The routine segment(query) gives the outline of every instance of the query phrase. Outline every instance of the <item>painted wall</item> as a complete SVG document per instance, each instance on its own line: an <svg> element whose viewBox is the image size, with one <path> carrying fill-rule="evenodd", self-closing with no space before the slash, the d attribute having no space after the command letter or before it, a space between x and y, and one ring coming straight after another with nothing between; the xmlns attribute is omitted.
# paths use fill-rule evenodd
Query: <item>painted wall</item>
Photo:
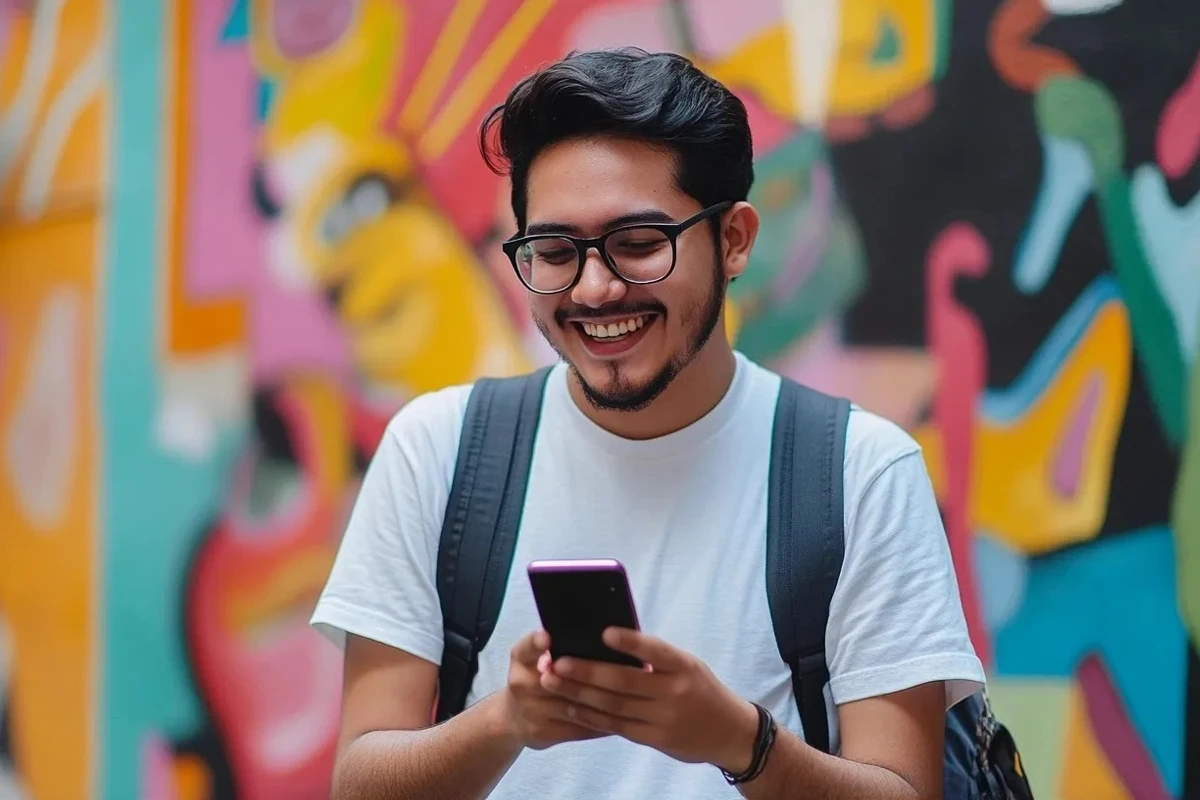
<svg viewBox="0 0 1200 800"><path fill-rule="evenodd" d="M339 655L305 627L363 468L389 415L412 394L478 375L519 371L547 359L496 241L512 233L503 184L477 158L474 124L531 67L573 48L623 43L687 52L745 97L755 126L763 233L750 274L734 288L739 344L751 357L897 419L921 440L941 499L975 641L991 669L996 706L1016 731L1041 797L1083 800L1200 796L1200 366L1200 5L1086 0L757 0L691 0L6 0L0 15L0 798L186 800L324 798L338 714Z"/></svg>

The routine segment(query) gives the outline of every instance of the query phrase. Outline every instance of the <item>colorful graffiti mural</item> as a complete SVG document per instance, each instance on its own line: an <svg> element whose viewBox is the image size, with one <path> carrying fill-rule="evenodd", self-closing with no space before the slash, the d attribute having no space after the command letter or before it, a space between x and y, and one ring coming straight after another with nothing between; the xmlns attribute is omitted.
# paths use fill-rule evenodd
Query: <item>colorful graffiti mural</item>
<svg viewBox="0 0 1200 800"><path fill-rule="evenodd" d="M686 52L747 102L757 139L755 201L765 221L753 264L730 298L739 347L753 358L896 419L921 440L944 513L974 641L990 667L995 701L1020 738L1040 797L1080 800L1200 797L1200 168L1200 11L1108 0L742 0L735 15L722 0L176 0L12 0L0 6L0 774L0 798L270 799L326 797L337 722L340 659L306 624L360 477L389 416L414 394L481 375L518 372L552 357L527 319L522 293L496 243L513 231L505 186L477 157L474 125L520 75L570 49L625 44Z"/></svg>

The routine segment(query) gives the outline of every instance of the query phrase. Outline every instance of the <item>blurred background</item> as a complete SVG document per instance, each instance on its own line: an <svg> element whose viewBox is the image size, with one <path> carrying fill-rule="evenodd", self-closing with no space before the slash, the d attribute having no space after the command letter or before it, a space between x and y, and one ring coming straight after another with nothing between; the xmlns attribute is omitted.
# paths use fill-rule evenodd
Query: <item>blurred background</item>
<svg viewBox="0 0 1200 800"><path fill-rule="evenodd" d="M412 395L480 375L519 372L551 358L527 318L522 291L496 243L514 232L504 181L486 170L477 154L477 123L522 74L573 49L624 44L683 52L736 90L750 108L758 159L753 197L765 220L753 264L730 298L739 349L779 371L854 400L905 425L921 441L942 504L973 637L989 668L997 711L1015 730L1040 799L1135 800L1200 796L1200 79L1200 2L1185 0L0 0L0 798L30 800L302 800L326 797L339 704L340 654L306 627L360 477L389 416Z"/></svg>

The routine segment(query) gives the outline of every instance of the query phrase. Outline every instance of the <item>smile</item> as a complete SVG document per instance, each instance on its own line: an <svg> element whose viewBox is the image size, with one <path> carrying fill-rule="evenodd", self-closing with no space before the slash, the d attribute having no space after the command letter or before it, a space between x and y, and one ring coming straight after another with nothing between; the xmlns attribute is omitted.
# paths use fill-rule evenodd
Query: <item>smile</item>
<svg viewBox="0 0 1200 800"><path fill-rule="evenodd" d="M617 339L628 335L642 328L650 318L650 315L639 315L619 322L601 323L593 323L585 322L579 323L585 334L595 339Z"/></svg>
<svg viewBox="0 0 1200 800"><path fill-rule="evenodd" d="M637 346L654 324L659 315L654 313L649 313L603 322L575 321L572 326L578 331L580 339L586 351L594 358L605 360L623 356Z"/></svg>

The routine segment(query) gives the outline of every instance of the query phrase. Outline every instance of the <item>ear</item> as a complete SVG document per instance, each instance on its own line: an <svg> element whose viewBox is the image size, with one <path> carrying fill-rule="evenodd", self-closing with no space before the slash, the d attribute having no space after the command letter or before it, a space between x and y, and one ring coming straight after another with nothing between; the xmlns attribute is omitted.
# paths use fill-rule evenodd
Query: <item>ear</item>
<svg viewBox="0 0 1200 800"><path fill-rule="evenodd" d="M727 279L731 280L739 276L745 271L759 229L760 219L756 210L749 202L741 201L736 203L723 213L721 242L724 270Z"/></svg>

